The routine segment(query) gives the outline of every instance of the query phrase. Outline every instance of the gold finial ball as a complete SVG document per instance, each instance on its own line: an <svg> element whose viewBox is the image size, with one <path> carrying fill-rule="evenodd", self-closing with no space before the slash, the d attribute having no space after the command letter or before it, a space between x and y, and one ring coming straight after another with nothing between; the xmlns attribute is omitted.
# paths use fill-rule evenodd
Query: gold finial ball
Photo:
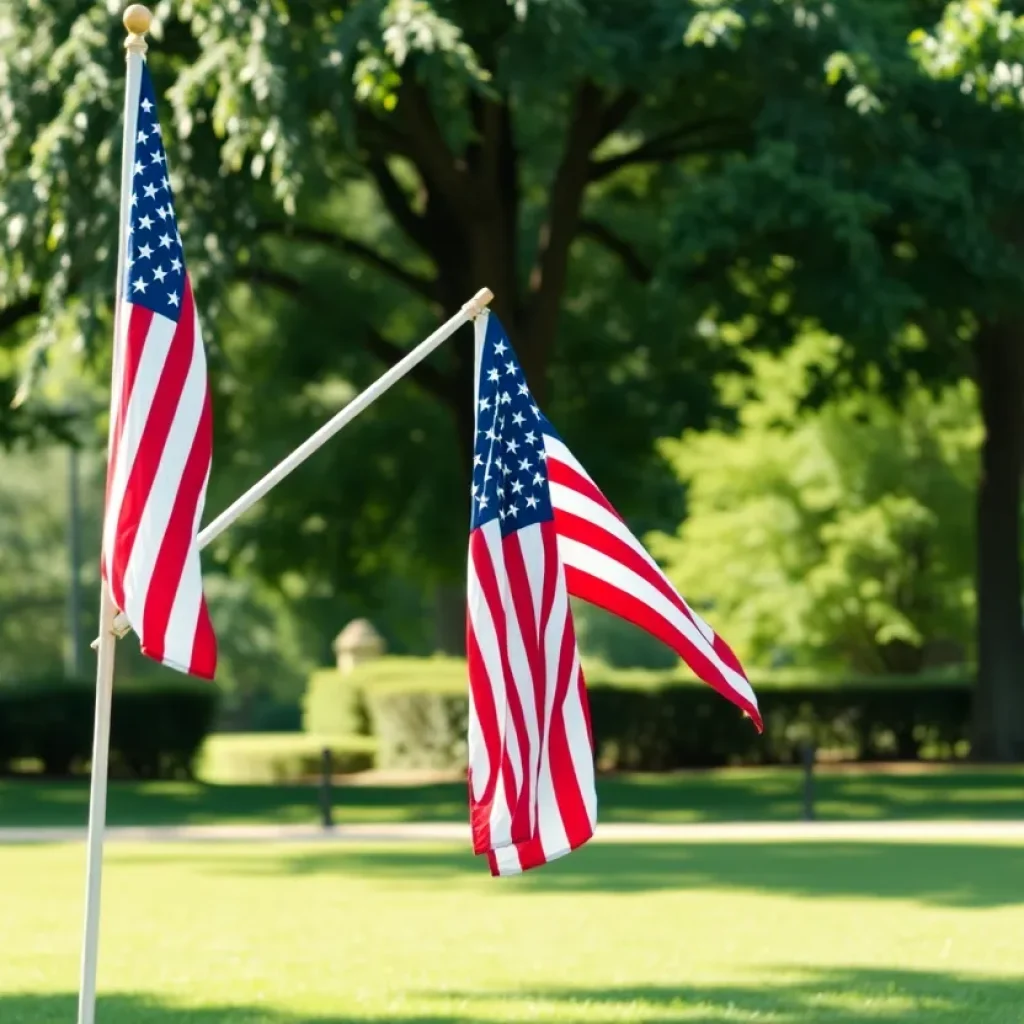
<svg viewBox="0 0 1024 1024"><path fill-rule="evenodd" d="M152 21L152 13L144 4L130 4L123 13L123 24L127 31L134 35L143 36L149 31Z"/></svg>

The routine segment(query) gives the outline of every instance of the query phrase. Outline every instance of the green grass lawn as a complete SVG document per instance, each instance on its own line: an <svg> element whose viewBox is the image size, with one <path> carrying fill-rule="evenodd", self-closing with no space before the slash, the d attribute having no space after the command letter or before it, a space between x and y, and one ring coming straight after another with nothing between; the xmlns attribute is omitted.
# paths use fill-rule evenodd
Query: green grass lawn
<svg viewBox="0 0 1024 1024"><path fill-rule="evenodd" d="M822 819L1020 818L1024 813L1024 769L991 771L974 768L948 768L914 774L870 771L819 771L815 786L817 814ZM599 783L600 820L657 822L794 820L801 812L801 775L796 769L767 769L601 779ZM110 788L108 821L112 824L155 824L240 822L311 823L318 820L316 789L310 786L218 786L186 783L114 784ZM338 786L333 794L337 822L466 821L467 815L466 787L462 782L414 786ZM88 789L84 782L0 781L0 826L84 825L87 819Z"/></svg>
<svg viewBox="0 0 1024 1024"><path fill-rule="evenodd" d="M1024 1017L1022 846L993 844L703 843L688 845L593 846L520 879L493 880L466 851L445 846L255 845L111 845L105 864L98 1024L458 1024L515 1021L629 1022L711 1024L1019 1024ZM81 924L84 850L78 845L0 848L0 1020L4 1024L66 1024L74 1019Z"/></svg>

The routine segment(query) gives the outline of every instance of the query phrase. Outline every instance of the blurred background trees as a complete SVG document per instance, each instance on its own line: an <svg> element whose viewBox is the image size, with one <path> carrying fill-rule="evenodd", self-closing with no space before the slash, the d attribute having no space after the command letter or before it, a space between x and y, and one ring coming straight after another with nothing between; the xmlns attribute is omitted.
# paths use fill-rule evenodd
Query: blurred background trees
<svg viewBox="0 0 1024 1024"><path fill-rule="evenodd" d="M1020 476L1024 455L1021 273L1021 27L1009 3L929 0L694 0L633 5L617 0L360 0L323 2L159 3L150 60L159 91L181 226L211 354L217 440L208 508L215 513L482 285L491 287L537 395L602 487L636 528L651 535L670 574L753 665L906 673L954 661L978 666L974 754L1005 759L1024 756L1024 640L1020 569ZM10 0L0 19L0 420L3 553L0 591L16 603L46 590L50 618L34 644L11 638L0 673L26 677L63 662L67 615L65 447L72 438L83 448L82 588L86 632L93 609L95 546L115 242L122 66L119 4ZM239 710L271 694L292 705L311 666L329 661L331 638L355 614L372 618L397 654L461 650L471 381L468 335L451 342L259 506L205 557L224 656L222 684ZM661 653L593 612L581 611L581 636L604 661L659 666Z"/></svg>

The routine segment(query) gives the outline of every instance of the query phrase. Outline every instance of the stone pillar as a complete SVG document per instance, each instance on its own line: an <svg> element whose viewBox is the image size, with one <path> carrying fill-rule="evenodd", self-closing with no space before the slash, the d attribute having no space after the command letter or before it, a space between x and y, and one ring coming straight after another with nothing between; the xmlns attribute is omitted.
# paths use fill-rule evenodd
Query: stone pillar
<svg viewBox="0 0 1024 1024"><path fill-rule="evenodd" d="M337 636L333 645L336 657L336 666L340 673L347 674L360 664L381 657L386 651L386 646L382 638L369 621L365 619L356 619L349 623Z"/></svg>

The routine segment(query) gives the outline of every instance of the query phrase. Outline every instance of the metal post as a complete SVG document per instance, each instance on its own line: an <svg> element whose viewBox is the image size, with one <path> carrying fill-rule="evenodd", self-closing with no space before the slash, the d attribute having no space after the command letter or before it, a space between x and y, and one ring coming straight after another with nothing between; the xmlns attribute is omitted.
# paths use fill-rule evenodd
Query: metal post
<svg viewBox="0 0 1024 1024"><path fill-rule="evenodd" d="M320 808L322 825L324 829L331 829L333 825L331 784L333 771L331 750L325 747L322 752L321 765Z"/></svg>
<svg viewBox="0 0 1024 1024"><path fill-rule="evenodd" d="M802 748L803 778L803 820L809 822L815 820L814 797L814 778L813 774L816 754L813 742L807 741Z"/></svg>

